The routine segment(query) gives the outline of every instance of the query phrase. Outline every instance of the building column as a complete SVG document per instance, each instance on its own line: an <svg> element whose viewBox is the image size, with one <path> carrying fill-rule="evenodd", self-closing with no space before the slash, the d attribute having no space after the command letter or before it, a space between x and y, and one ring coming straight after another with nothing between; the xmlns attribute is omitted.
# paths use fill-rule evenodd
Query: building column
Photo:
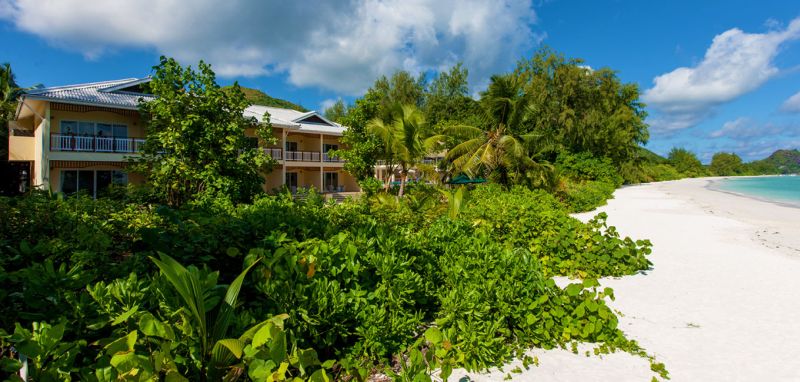
<svg viewBox="0 0 800 382"><path fill-rule="evenodd" d="M325 192L324 177L324 167L322 166L320 166L320 188L320 192Z"/></svg>
<svg viewBox="0 0 800 382"><path fill-rule="evenodd" d="M319 149L320 155L320 162L324 162L323 154L324 154L323 150L324 144L324 137L322 133L320 133L320 151Z"/></svg>
<svg viewBox="0 0 800 382"><path fill-rule="evenodd" d="M286 153L286 143L287 129L283 127L281 134L281 139L280 143L281 147L280 149L282 154L280 162L282 167L282 174L281 185L286 186L286 159L285 161Z"/></svg>
<svg viewBox="0 0 800 382"><path fill-rule="evenodd" d="M49 103L46 104L44 117L34 111L34 123L37 116L40 120L39 124L35 127L34 137L35 135L35 154L34 167L32 177L35 187L44 190L50 190L50 185L49 178L50 174L49 163L50 135L50 110Z"/></svg>

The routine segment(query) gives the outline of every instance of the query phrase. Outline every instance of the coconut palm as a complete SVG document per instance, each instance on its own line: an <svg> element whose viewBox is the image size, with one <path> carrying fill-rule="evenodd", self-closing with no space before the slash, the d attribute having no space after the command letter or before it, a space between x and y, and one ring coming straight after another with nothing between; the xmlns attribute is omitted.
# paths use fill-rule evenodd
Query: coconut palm
<svg viewBox="0 0 800 382"><path fill-rule="evenodd" d="M424 115L415 105L394 105L391 122L387 123L377 118L369 122L367 126L368 130L379 137L384 142L384 155L388 163L396 163L401 173L401 181L398 196L403 196L409 172L418 165L421 161L439 142L433 137L427 137L427 126Z"/></svg>
<svg viewBox="0 0 800 382"><path fill-rule="evenodd" d="M492 76L490 86L482 95L481 103L484 113L485 129L479 127L466 125L456 125L448 127L445 131L445 135L456 139L458 143L448 151L446 158L452 165L455 171L464 173L472 177L487 174L495 176L498 182L504 185L508 185L513 182L525 182L537 185L547 182L552 168L549 164L534 161L531 157L532 152L538 152L543 146L542 136L534 134L517 134L532 115L522 88L522 82L514 75ZM446 136L440 136L438 140L444 140Z"/></svg>
<svg viewBox="0 0 800 382"><path fill-rule="evenodd" d="M7 142L6 135L8 131L5 127L8 120L12 119L16 108L16 100L21 92L15 81L15 77L11 69L10 64L5 63L0 66L0 123L3 127L0 134L0 139L5 143ZM0 144L0 156L5 157L6 153L5 144Z"/></svg>

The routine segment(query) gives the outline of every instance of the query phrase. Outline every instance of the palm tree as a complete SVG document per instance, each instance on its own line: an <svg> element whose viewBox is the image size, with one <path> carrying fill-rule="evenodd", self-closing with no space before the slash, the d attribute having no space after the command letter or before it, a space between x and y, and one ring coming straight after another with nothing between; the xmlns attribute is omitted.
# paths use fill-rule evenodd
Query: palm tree
<svg viewBox="0 0 800 382"><path fill-rule="evenodd" d="M3 126L0 129L0 139L4 143L0 143L0 157L7 157L7 144L8 140L6 136L8 130L6 127L7 122L12 118L16 108L16 100L21 91L15 81L15 77L11 69L10 64L6 63L0 65L0 124Z"/></svg>
<svg viewBox="0 0 800 382"><path fill-rule="evenodd" d="M401 181L398 196L402 197L410 170L420 163L426 154L432 151L438 143L437 137L427 137L427 124L423 113L415 105L396 105L393 109L391 123L386 123L378 118L371 120L367 126L368 130L379 137L384 144L384 155L390 169L394 171L393 163L400 167Z"/></svg>
<svg viewBox="0 0 800 382"><path fill-rule="evenodd" d="M552 169L550 165L534 161L530 155L530 151L539 151L543 145L541 136L534 134L518 134L524 124L528 121L532 114L522 90L522 82L515 75L494 75L489 86L482 95L481 104L485 113L484 117L486 129L465 125L456 125L448 127L445 131L445 135L456 138L459 142L447 152L446 158L453 166L456 171L464 173L472 177L484 174L496 175L498 183L508 185L513 181L520 182L525 181L535 184L546 182ZM445 140L446 136L439 136L438 140Z"/></svg>

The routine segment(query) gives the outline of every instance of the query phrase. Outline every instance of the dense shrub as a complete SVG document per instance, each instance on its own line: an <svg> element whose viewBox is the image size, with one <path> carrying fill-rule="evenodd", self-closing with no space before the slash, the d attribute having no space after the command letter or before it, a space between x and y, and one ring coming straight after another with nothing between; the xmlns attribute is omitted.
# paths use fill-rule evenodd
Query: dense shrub
<svg viewBox="0 0 800 382"><path fill-rule="evenodd" d="M556 164L562 183L555 193L556 197L564 203L570 212L582 212L589 211L606 203L612 196L615 189L623 184L623 178L614 164L609 158L596 158L589 153L573 154L564 152L558 155Z"/></svg>
<svg viewBox="0 0 800 382"><path fill-rule="evenodd" d="M481 369L499 363L530 347L567 346L572 340L596 342L640 354L640 350L616 328L617 317L604 304L612 291L599 289L590 278L630 274L648 267L649 243L620 239L613 227L605 227L603 215L587 225L572 219L558 200L545 192L484 186L467 194L417 186L403 199L384 194L338 205L311 194L299 201L286 194L262 197L250 204L234 205L224 201L176 209L115 199L55 198L42 194L0 201L0 280L5 285L0 294L0 340L1 374L18 368L10 346L49 361L30 364L39 380L66 378L106 380L134 373L165 378L213 379L223 374L259 381L279 370L284 378L321 378L322 373L339 379L348 374L359 379L380 371L401 379L427 376L433 367ZM208 309L224 310L225 284L241 285L235 312L222 335L231 336L222 348L203 353L201 328L181 296L150 258L163 258L164 253L189 266L185 274L194 275ZM552 280L553 275L578 276L588 280L561 290ZM248 277L238 276L243 269L250 269ZM270 341L255 333L271 333Z"/></svg>
<svg viewBox="0 0 800 382"><path fill-rule="evenodd" d="M634 241L628 238L621 239L615 229L605 225L605 214L601 214L586 225L568 215L550 194L516 187L512 192L504 193L492 185L478 189L473 196L474 202L466 212L466 218L473 220L475 225L489 231L499 240L513 247L528 249L538 257L542 264L545 276L566 275L583 277L620 276L648 268L651 264L646 258L651 246L648 240Z"/></svg>

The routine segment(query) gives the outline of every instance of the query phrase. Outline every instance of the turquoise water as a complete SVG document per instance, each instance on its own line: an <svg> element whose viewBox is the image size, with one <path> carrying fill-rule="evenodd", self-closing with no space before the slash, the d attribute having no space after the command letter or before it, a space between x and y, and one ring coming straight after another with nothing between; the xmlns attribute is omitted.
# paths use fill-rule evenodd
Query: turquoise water
<svg viewBox="0 0 800 382"><path fill-rule="evenodd" d="M800 206L800 176L772 176L768 177L736 178L725 179L718 181L715 185L718 189L742 194L762 199Z"/></svg>

